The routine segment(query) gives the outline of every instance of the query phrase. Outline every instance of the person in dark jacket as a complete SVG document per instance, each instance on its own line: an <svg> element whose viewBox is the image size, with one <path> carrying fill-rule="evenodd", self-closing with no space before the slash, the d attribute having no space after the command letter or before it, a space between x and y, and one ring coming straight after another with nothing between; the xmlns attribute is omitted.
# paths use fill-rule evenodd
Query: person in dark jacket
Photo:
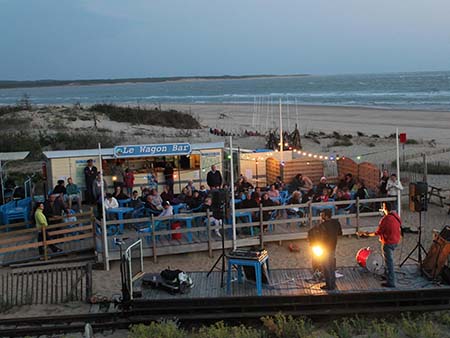
<svg viewBox="0 0 450 338"><path fill-rule="evenodd" d="M217 170L216 165L212 165L211 168L211 172L210 170L207 174L207 183L211 191L212 190L216 188L220 188L222 185L222 176L219 170Z"/></svg>
<svg viewBox="0 0 450 338"><path fill-rule="evenodd" d="M171 163L166 163L166 164L165 168L163 172L165 180L165 184L169 187L169 191L173 193L174 179L173 177L174 173L173 167Z"/></svg>
<svg viewBox="0 0 450 338"><path fill-rule="evenodd" d="M98 171L96 167L92 165L94 160L90 159L87 162L87 166L84 168L84 172L86 188L86 196L85 196L87 203L92 204L96 202L96 200L94 196L94 182L97 176Z"/></svg>
<svg viewBox="0 0 450 338"><path fill-rule="evenodd" d="M332 213L330 209L326 209L321 212L321 223L317 225L320 236L320 243L323 247L323 256L322 258L324 274L326 284L320 288L323 290L335 290L336 286L335 272L336 268L336 262L335 253L338 236L342 236L342 229L338 219L331 219Z"/></svg>

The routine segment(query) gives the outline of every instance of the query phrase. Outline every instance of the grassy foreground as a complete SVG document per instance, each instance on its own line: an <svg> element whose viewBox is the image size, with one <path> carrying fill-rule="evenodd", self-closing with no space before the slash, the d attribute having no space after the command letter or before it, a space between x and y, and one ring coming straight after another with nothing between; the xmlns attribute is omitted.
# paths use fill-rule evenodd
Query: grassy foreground
<svg viewBox="0 0 450 338"><path fill-rule="evenodd" d="M229 326L223 322L219 322L212 325L188 330L183 328L175 321L164 321L147 325L140 324L132 327L129 334L129 338L224 338L228 337L239 338L298 338L302 337L315 338L335 337L344 338L356 337L361 338L392 338L396 337L421 338L441 338L450 337L450 311L423 314L404 314L388 316L381 318L355 317L343 318L331 321L315 323L304 317L295 318L281 314L271 317L262 317L260 326Z"/></svg>

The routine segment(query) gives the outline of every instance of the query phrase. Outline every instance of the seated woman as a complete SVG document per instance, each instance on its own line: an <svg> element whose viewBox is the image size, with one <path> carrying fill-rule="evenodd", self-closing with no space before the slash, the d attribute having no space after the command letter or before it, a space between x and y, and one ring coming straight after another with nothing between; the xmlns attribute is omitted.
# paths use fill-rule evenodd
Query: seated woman
<svg viewBox="0 0 450 338"><path fill-rule="evenodd" d="M161 199L162 197L163 202L168 201L171 203L172 203L174 198L173 194L170 190L170 187L166 185L165 185L163 189L163 191L160 195Z"/></svg>
<svg viewBox="0 0 450 338"><path fill-rule="evenodd" d="M289 204L292 205L302 204L302 199L301 192L299 191L294 191L291 198L290 199ZM300 208L296 207L292 207L288 209L287 210L288 215L303 217L304 215L304 213Z"/></svg>
<svg viewBox="0 0 450 338"><path fill-rule="evenodd" d="M263 193L261 200L261 203L263 207L275 206L277 204L271 200L268 193ZM264 221L268 221L272 212L272 210L264 210L263 213L263 219Z"/></svg>
<svg viewBox="0 0 450 338"><path fill-rule="evenodd" d="M124 200L129 198L129 196L124 193L121 186L119 185L118 184L115 188L113 195L113 197L117 200Z"/></svg>
<svg viewBox="0 0 450 338"><path fill-rule="evenodd" d="M342 190L340 189L337 190L336 195L336 201L340 201L351 200L351 195L350 195L348 187L345 186ZM335 206L338 209L344 209L348 207L350 205L348 204L343 204Z"/></svg>
<svg viewBox="0 0 450 338"><path fill-rule="evenodd" d="M151 205L153 205L153 208L160 211L163 210L162 202L163 202L162 198L161 197L156 189L154 189L150 192L152 193L149 195Z"/></svg>
<svg viewBox="0 0 450 338"><path fill-rule="evenodd" d="M329 190L328 188L324 188L322 191L322 192L319 196L319 194L314 197L313 202L328 202L329 198Z"/></svg>
<svg viewBox="0 0 450 338"><path fill-rule="evenodd" d="M186 203L190 210L191 209L197 209L201 206L203 202L203 198L200 196L199 191L195 190L194 189L192 196L186 200Z"/></svg>
<svg viewBox="0 0 450 338"><path fill-rule="evenodd" d="M275 184L272 184L270 187L269 191L267 193L270 199L271 198L278 198L280 195L278 188L277 190Z"/></svg>

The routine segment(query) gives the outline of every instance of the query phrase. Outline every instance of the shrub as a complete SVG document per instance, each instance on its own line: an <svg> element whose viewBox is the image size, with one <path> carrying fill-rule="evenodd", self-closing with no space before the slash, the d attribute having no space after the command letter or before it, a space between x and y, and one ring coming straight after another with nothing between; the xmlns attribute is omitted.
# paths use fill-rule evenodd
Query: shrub
<svg viewBox="0 0 450 338"><path fill-rule="evenodd" d="M201 125L192 115L174 110L163 111L157 108L151 109L124 107L108 104L98 104L91 106L90 110L101 113L107 116L112 120L119 122L126 122L134 124L142 124L176 128L179 129L200 129Z"/></svg>
<svg viewBox="0 0 450 338"><path fill-rule="evenodd" d="M302 317L296 318L291 317L293 316L286 316L280 313L272 317L262 317L261 320L263 322L263 326L272 334L279 338L301 337L305 337L310 336L313 330L313 326L311 322L307 319Z"/></svg>
<svg viewBox="0 0 450 338"><path fill-rule="evenodd" d="M369 331L375 333L375 337L390 338L395 338L399 337L399 331L395 324L391 323L388 323L384 320L379 321L375 320L370 324ZM373 337L373 334L369 336Z"/></svg>
<svg viewBox="0 0 450 338"><path fill-rule="evenodd" d="M366 136L363 132L357 131L357 136L362 137Z"/></svg>
<svg viewBox="0 0 450 338"><path fill-rule="evenodd" d="M261 332L253 328L242 325L238 326L226 326L222 320L210 326L204 326L199 329L198 334L193 337L202 338L226 338L230 337L237 338L258 338L262 337Z"/></svg>
<svg viewBox="0 0 450 338"><path fill-rule="evenodd" d="M347 146L352 146L353 144L350 139L344 138L340 140L337 140L328 146L330 147Z"/></svg>
<svg viewBox="0 0 450 338"><path fill-rule="evenodd" d="M407 139L406 144L410 144L415 145L421 143L417 140L413 139Z"/></svg>
<svg viewBox="0 0 450 338"><path fill-rule="evenodd" d="M153 322L149 325L140 324L132 326L130 331L129 338L184 338L187 336L187 332L181 328L179 328L178 323L173 321L163 321L159 322Z"/></svg>

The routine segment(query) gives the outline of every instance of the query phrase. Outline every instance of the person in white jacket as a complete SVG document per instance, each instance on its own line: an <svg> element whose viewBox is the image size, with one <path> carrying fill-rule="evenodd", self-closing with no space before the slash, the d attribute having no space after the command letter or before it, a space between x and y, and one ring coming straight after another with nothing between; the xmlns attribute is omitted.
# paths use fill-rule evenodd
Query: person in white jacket
<svg viewBox="0 0 450 338"><path fill-rule="evenodd" d="M106 196L104 203L105 201L105 208L106 210L112 208L118 208L119 206L117 199L114 198L111 193L107 193Z"/></svg>
<svg viewBox="0 0 450 338"><path fill-rule="evenodd" d="M390 197L397 197L398 191L402 191L403 187L401 183L397 178L397 174L391 174L390 178L388 180L386 185L387 195ZM393 208L391 209L396 210L397 208L397 201L392 201Z"/></svg>

